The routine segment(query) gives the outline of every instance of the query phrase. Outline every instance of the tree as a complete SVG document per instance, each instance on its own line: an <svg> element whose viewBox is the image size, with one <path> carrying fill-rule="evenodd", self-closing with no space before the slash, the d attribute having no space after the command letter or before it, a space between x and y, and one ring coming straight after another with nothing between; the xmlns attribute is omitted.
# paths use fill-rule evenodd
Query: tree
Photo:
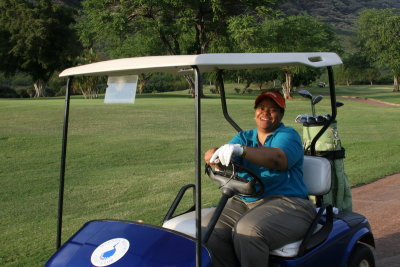
<svg viewBox="0 0 400 267"><path fill-rule="evenodd" d="M0 37L0 71L5 73L11 75L18 71L24 72L30 75L34 81L35 97L43 96L45 85L55 71L71 64L71 62L79 52L80 47L74 31L70 26L74 22L73 13L71 9L55 4L50 0L31 1L17 0L2 0L0 3Z"/></svg>
<svg viewBox="0 0 400 267"><path fill-rule="evenodd" d="M341 52L340 46L332 29L329 25L321 22L309 16L289 16L271 20L266 20L263 25L261 36L265 43L265 49L269 52ZM321 75L320 70L307 67L285 67L283 70L285 77L285 81L282 85L285 98L291 98L293 86L301 84L307 85Z"/></svg>
<svg viewBox="0 0 400 267"><path fill-rule="evenodd" d="M115 52L117 46L136 43L135 50L125 52L136 55L147 55L168 54L172 55L187 54L198 54L207 53L210 47L217 48L211 44L220 37L226 36L226 29L230 20L245 13L255 13L257 9L266 9L261 6L276 7L280 0L248 0L244 1L220 0L152 0L144 1L140 0L126 1L100 0L87 0L82 3L83 7L83 19L80 25L81 35L87 44L102 40L110 45L115 44L111 49ZM142 44L133 42L136 38L143 39ZM151 49L147 49L150 44Z"/></svg>
<svg viewBox="0 0 400 267"><path fill-rule="evenodd" d="M400 35L400 14L396 13L395 9L384 9L380 10L374 9L367 9L362 12L357 22L357 35L358 43L364 55L374 62L382 66L387 66L391 71L393 76L394 86L393 91L399 91L400 61L400 43L399 39Z"/></svg>
<svg viewBox="0 0 400 267"><path fill-rule="evenodd" d="M81 92L85 99L97 98L99 93L105 90L100 90L107 84L106 77L102 76L78 76L73 79L72 87L74 91L78 90ZM92 63L98 61L99 56L92 48L87 51L83 52L81 56L76 59L77 64L80 65Z"/></svg>
<svg viewBox="0 0 400 267"><path fill-rule="evenodd" d="M328 25L308 16L283 16L278 14L277 16L265 16L262 21L261 25L254 17L246 16L245 15L234 19L235 23L231 23L229 30L234 41L238 51L245 52L297 52L340 51L340 47L336 39L336 35ZM282 85L284 94L286 98L291 98L293 86L301 84L306 85L315 80L320 75L320 71L315 69L304 67L285 67L281 69L284 73L285 81Z"/></svg>
<svg viewBox="0 0 400 267"><path fill-rule="evenodd" d="M355 52L343 58L343 66L346 73L345 78L346 76L346 82L348 86L355 81L363 82L364 81L368 81L372 85L374 80L378 78L380 73L379 69L374 66L368 59L366 56L359 52Z"/></svg>
<svg viewBox="0 0 400 267"><path fill-rule="evenodd" d="M347 70L343 64L336 66L334 66L334 73L335 81L338 83L346 83L348 87L349 86L351 82L351 75Z"/></svg>
<svg viewBox="0 0 400 267"><path fill-rule="evenodd" d="M280 0L243 0L239 1L225 0L140 0L124 1L102 0L85 0L83 4L83 19L80 26L81 38L89 45L97 45L101 43L109 47L113 56L139 56L168 54L172 55L187 54L200 54L210 52L225 52L229 50L230 42L226 32L230 19L245 14L250 14L263 7L275 7ZM191 76L186 76L187 80L193 89L194 83ZM130 47L131 49L122 50L121 47Z"/></svg>
<svg viewBox="0 0 400 267"><path fill-rule="evenodd" d="M269 81L273 81L278 78L279 74L280 74L280 70L276 68L273 68L269 69L263 69L243 70L235 72L236 76L237 77L241 77L239 78L245 82L244 88L243 86L242 90L242 94L247 93L247 92L249 88L252 83L255 83L260 91L261 91L262 87L264 83L268 83Z"/></svg>

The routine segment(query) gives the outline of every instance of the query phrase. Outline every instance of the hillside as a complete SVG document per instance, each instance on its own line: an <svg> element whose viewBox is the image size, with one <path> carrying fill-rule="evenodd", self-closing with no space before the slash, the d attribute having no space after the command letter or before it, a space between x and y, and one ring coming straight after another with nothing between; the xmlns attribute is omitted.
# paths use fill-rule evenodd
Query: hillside
<svg viewBox="0 0 400 267"><path fill-rule="evenodd" d="M281 10L285 13L290 15L307 14L330 24L339 32L354 32L355 22L360 11L367 8L374 8L378 9L391 8L396 8L400 11L400 0L286 0L284 4L281 5ZM63 3L69 6L78 7L83 0L53 0L56 2Z"/></svg>
<svg viewBox="0 0 400 267"><path fill-rule="evenodd" d="M344 35L352 35L358 15L363 9L372 8L380 9L391 8L396 8L400 11L400 0L287 0L287 2L280 7L285 13L290 15L307 14L324 22L331 24L338 33Z"/></svg>
<svg viewBox="0 0 400 267"><path fill-rule="evenodd" d="M382 9L387 8L396 8L400 11L400 0L286 0L284 4L281 5L281 10L285 13L291 15L306 14L319 19L332 25L338 33L354 32L355 23L358 15L363 9L370 8ZM78 7L83 0L53 0L56 2L63 3L69 6Z"/></svg>

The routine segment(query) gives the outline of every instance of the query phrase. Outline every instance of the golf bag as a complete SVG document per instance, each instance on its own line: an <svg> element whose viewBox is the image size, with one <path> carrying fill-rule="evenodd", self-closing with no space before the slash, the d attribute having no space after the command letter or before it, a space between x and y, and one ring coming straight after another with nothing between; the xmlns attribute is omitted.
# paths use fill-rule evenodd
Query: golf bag
<svg viewBox="0 0 400 267"><path fill-rule="evenodd" d="M323 198L324 203L329 203L336 207L341 211L352 211L352 199L349 181L344 169L344 165L343 160L345 156L345 150L342 146L338 133L336 121L333 121L323 134L317 141L315 145L315 156L327 158L331 162L332 178L332 184L330 192ZM311 143L313 139L322 128L324 125L316 124L311 124L303 123L303 144L305 155L311 155Z"/></svg>

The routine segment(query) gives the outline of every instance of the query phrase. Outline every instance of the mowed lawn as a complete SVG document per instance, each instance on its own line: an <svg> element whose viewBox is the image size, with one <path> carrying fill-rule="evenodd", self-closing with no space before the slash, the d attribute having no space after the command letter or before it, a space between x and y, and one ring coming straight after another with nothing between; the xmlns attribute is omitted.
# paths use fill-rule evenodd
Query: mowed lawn
<svg viewBox="0 0 400 267"><path fill-rule="evenodd" d="M71 99L71 106L65 191L63 243L88 220L104 218L139 220L159 225L177 192L183 185L194 182L194 101L185 93L169 93L138 96L134 105L106 105L100 100ZM58 98L36 100L26 99L10 100L0 98L0 229L1 235L0 266L42 266L55 250L61 139L65 100ZM400 106L373 106L349 100L338 99L346 104L338 110L338 123L339 133L346 151L345 170L353 186L371 182L384 176L399 172L400 142ZM202 150L226 143L236 132L223 118L219 99L213 94L202 100ZM228 95L228 108L232 116L243 129L254 128L253 111L253 101L256 91L251 95ZM400 94L392 93L390 86L338 87L338 95L369 97L400 104ZM288 100L284 123L294 127L301 133L303 127L293 121L298 114L311 113L310 102L297 96L294 100ZM203 206L214 205L219 197L218 189L204 176L203 183ZM330 100L326 96L316 107L317 113L328 113ZM315 88L312 93L324 93L328 91Z"/></svg>

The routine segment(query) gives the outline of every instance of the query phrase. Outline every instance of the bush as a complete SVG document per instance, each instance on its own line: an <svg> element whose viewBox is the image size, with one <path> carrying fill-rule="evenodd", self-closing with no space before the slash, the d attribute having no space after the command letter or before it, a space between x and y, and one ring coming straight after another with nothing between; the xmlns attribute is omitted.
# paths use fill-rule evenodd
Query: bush
<svg viewBox="0 0 400 267"><path fill-rule="evenodd" d="M34 97L35 93L35 90L30 86L26 87L27 86L23 87L18 87L14 90L18 93L19 97L25 98L29 98Z"/></svg>
<svg viewBox="0 0 400 267"><path fill-rule="evenodd" d="M0 98L18 98L20 97L18 93L13 89L11 87L5 86L0 86Z"/></svg>
<svg viewBox="0 0 400 267"><path fill-rule="evenodd" d="M149 81L144 84L143 88L143 92L149 93L150 92L157 92L178 91L187 89L188 85L185 79L181 76L175 76L167 74L163 74L155 73L157 74L153 74Z"/></svg>
<svg viewBox="0 0 400 267"><path fill-rule="evenodd" d="M55 73L54 73L48 82L47 81L45 92L47 97L48 96L56 96L65 95L66 80L67 79L58 77L59 73L57 72Z"/></svg>

